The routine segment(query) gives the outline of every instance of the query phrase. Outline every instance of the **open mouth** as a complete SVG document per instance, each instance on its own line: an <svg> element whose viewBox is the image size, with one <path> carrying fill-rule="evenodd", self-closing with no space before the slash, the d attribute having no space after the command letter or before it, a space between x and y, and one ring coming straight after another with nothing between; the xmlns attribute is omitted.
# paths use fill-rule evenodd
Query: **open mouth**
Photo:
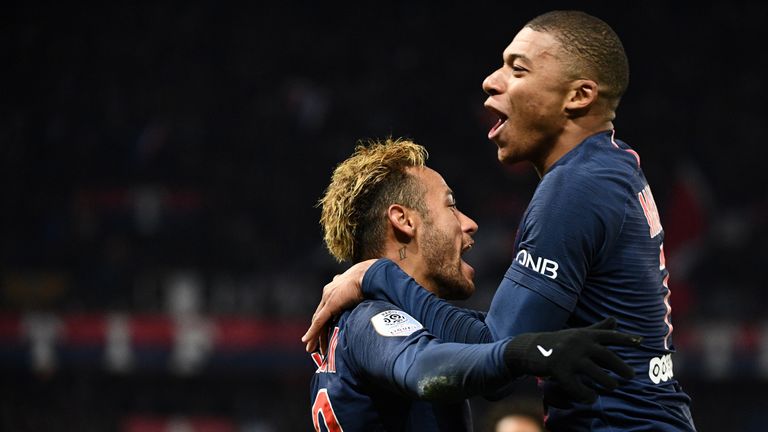
<svg viewBox="0 0 768 432"><path fill-rule="evenodd" d="M488 133L488 138L492 139L499 135L501 129L506 125L508 118L505 114L491 106L486 103L485 107L499 118L493 126Z"/></svg>
<svg viewBox="0 0 768 432"><path fill-rule="evenodd" d="M462 272L471 280L474 278L475 271L474 268L463 259L461 257L467 252L472 249L474 244L474 240L470 240L467 244L463 245L460 252L460 257L459 264Z"/></svg>
<svg viewBox="0 0 768 432"><path fill-rule="evenodd" d="M506 124L507 120L506 118L500 118L497 122L491 129L488 133L488 139L492 139L496 136L497 136L501 128Z"/></svg>
<svg viewBox="0 0 768 432"><path fill-rule="evenodd" d="M468 251L472 249L474 244L474 241L470 241L470 242L463 246L461 250L461 255L463 255Z"/></svg>

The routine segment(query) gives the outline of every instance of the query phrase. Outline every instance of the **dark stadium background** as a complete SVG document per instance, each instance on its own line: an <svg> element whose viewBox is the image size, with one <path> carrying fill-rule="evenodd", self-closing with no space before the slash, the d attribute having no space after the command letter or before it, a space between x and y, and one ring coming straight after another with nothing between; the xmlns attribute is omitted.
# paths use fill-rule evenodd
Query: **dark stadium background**
<svg viewBox="0 0 768 432"><path fill-rule="evenodd" d="M501 63L500 53L527 19L553 8L580 8L607 20L623 40L631 62L631 83L615 122L618 136L638 149L662 214L674 309L675 373L694 399L693 413L700 431L765 431L768 420L768 342L766 138L767 9L765 2L511 2L462 4L458 2L329 5L324 2L185 2L105 2L101 4L14 2L0 13L1 96L0 145L0 431L310 431L308 380L314 370L299 341L325 281L343 269L324 252L315 205L335 164L350 154L357 138L410 136L431 150L430 162L456 191L460 207L480 223L477 246L468 259L478 269L480 293L468 305L484 309L510 259L514 229L538 179L528 167L501 168L485 135L493 120L482 110L481 80ZM480 431L488 403L473 399ZM532 383L523 381L519 393L532 394Z"/></svg>

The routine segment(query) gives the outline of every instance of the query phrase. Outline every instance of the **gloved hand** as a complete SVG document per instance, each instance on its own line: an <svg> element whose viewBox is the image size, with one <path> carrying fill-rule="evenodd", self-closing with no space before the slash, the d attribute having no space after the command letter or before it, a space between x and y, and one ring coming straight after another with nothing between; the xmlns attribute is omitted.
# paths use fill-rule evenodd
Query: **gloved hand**
<svg viewBox="0 0 768 432"><path fill-rule="evenodd" d="M546 408L553 407L555 408L566 409L572 408L574 402L566 393L559 382L551 379L540 379L538 382L538 387L543 397L543 403Z"/></svg>
<svg viewBox="0 0 768 432"><path fill-rule="evenodd" d="M564 395L577 402L592 403L597 399L597 392L593 389L601 387L611 391L620 384L602 368L608 369L626 379L634 377L635 371L605 345L638 346L643 338L615 331L617 321L611 317L589 327L569 329L551 332L521 334L510 341L505 347L504 358L507 365L513 373L532 375L540 377L550 377L557 382Z"/></svg>

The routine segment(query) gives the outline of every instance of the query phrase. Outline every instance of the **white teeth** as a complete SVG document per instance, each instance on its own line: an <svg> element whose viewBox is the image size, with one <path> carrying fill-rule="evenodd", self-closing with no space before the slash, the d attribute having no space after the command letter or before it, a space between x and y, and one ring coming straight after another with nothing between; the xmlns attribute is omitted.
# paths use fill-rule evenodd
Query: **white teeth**
<svg viewBox="0 0 768 432"><path fill-rule="evenodd" d="M473 248L474 242L463 247L461 251L461 255L462 255L467 252Z"/></svg>

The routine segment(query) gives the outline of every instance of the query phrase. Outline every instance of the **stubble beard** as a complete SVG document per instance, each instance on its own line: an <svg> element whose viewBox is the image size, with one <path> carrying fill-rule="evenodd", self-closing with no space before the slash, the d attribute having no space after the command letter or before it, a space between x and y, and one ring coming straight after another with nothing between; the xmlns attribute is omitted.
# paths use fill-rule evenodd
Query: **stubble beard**
<svg viewBox="0 0 768 432"><path fill-rule="evenodd" d="M467 298L474 292L474 286L461 271L461 261L456 262L453 255L455 247L454 241L446 235L430 225L422 238L422 247L424 259L428 270L428 277L433 280L437 290L436 295L441 298L451 300L462 300Z"/></svg>

